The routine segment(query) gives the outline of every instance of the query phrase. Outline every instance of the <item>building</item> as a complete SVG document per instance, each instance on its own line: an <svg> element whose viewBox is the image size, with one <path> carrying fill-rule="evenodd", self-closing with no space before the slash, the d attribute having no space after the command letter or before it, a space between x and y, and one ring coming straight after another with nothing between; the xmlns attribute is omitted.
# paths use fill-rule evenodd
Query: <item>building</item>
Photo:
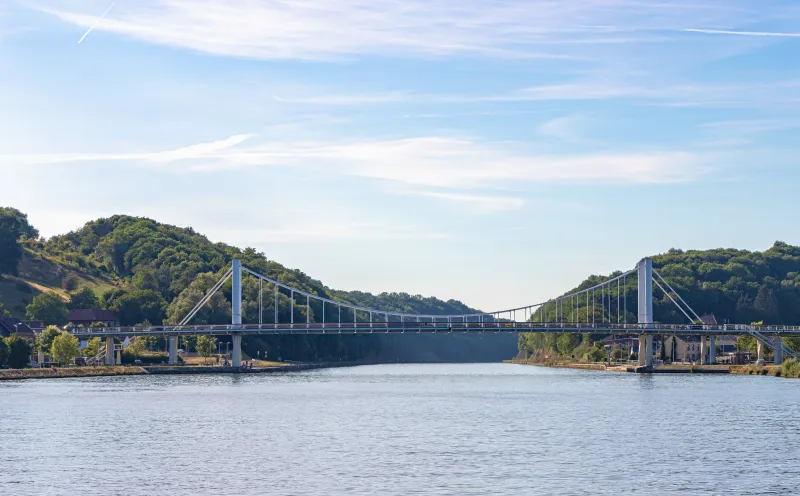
<svg viewBox="0 0 800 496"><path fill-rule="evenodd" d="M701 337L697 336L675 336L675 362L692 362L699 363L701 360L702 348ZM715 341L715 345L717 349L717 359L721 362L723 356L736 351L736 337L732 336L716 336ZM666 335L664 339L665 352L668 359L672 358L672 350L673 336ZM706 346L711 344L709 339ZM660 352L660 348L657 352Z"/></svg>
<svg viewBox="0 0 800 496"><path fill-rule="evenodd" d="M31 360L34 360L33 350L33 346L35 339L35 335L32 329L19 319L11 318L4 318L0 317L0 338L5 338L15 334L20 338L28 341L31 345Z"/></svg>
<svg viewBox="0 0 800 496"><path fill-rule="evenodd" d="M35 332L42 331L46 327L44 323L44 321L38 320L26 320L22 322Z"/></svg>
<svg viewBox="0 0 800 496"><path fill-rule="evenodd" d="M117 327L120 325L118 317L112 312L104 310L90 309L76 309L74 310L69 310L68 319L72 325L77 326L89 327L94 323L98 323L103 324L108 327Z"/></svg>
<svg viewBox="0 0 800 496"><path fill-rule="evenodd" d="M8 337L13 334L17 334L21 338L27 339L32 341L34 338L34 334L31 328L21 321L21 320L13 318L0 318L0 337Z"/></svg>

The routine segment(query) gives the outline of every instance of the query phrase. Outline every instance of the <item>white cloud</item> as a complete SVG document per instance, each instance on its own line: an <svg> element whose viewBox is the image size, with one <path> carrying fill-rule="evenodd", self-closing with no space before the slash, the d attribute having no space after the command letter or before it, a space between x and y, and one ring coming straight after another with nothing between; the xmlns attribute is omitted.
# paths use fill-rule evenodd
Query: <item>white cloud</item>
<svg viewBox="0 0 800 496"><path fill-rule="evenodd" d="M306 168L414 186L433 188L472 188L503 187L520 183L555 182L603 182L620 184L685 182L696 179L706 172L707 166L702 157L686 152L656 151L640 151L578 155L543 155L530 152L520 143L497 143L435 136L388 140L293 142L289 141L256 143L252 135L236 135L227 139L157 152L123 154L25 155L0 155L0 167L19 165L127 161L166 171L216 171L236 168L273 166Z"/></svg>
<svg viewBox="0 0 800 496"><path fill-rule="evenodd" d="M536 132L542 135L564 141L570 141L572 142L585 141L581 134L581 129L586 124L586 119L578 116L571 115L567 115L547 121L537 127Z"/></svg>
<svg viewBox="0 0 800 496"><path fill-rule="evenodd" d="M705 25L731 25L743 19L750 21L764 11L779 12L779 5L764 5L762 9L749 8L750 1L730 0L724 7L688 0L678 0L667 3L626 0L532 0L525 2L506 0L487 2L476 0L341 0L334 2L321 1L229 0L138 0L118 4L96 30L120 34L151 43L187 48L213 54L266 59L306 58L311 59L347 57L354 54L425 53L432 55L467 53L481 53L494 56L531 57L554 57L575 56L568 45L635 44L663 39L663 30L680 30L687 17ZM82 8L67 0L40 0L30 5L77 26L88 28L96 22L98 13L107 5L98 0L84 4ZM626 32L636 32L638 36L618 36Z"/></svg>
<svg viewBox="0 0 800 496"><path fill-rule="evenodd" d="M427 197L439 199L448 202L454 203L460 208L465 208L469 211L479 214L491 214L520 209L526 204L522 198L503 196L494 196L462 193L458 193L419 189L414 190L407 190L406 193L410 195Z"/></svg>

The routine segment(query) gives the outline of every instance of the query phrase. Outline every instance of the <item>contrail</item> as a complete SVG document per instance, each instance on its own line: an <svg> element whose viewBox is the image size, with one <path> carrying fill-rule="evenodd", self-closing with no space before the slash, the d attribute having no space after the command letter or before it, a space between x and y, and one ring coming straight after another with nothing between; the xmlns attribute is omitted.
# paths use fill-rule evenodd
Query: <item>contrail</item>
<svg viewBox="0 0 800 496"><path fill-rule="evenodd" d="M77 43L81 44L84 39L93 31L106 16L114 6L116 2L112 2L108 7L102 14L88 30L84 34Z"/></svg>

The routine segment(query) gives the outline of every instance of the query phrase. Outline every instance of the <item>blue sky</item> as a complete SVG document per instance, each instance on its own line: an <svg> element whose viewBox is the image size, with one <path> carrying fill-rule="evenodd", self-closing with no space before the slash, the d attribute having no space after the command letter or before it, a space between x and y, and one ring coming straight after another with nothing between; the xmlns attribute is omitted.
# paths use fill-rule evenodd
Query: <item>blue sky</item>
<svg viewBox="0 0 800 496"><path fill-rule="evenodd" d="M146 216L205 232L212 240L253 247L336 288L409 292L458 299L487 311L544 300L574 286L587 275L632 267L640 257L676 248L734 247L763 250L779 239L800 245L798 189L800 185L800 1L501 0L339 0L331 3L308 0L128 0L108 1L5 0L0 7L0 201L26 211L45 236L70 231L95 218L120 213Z"/></svg>

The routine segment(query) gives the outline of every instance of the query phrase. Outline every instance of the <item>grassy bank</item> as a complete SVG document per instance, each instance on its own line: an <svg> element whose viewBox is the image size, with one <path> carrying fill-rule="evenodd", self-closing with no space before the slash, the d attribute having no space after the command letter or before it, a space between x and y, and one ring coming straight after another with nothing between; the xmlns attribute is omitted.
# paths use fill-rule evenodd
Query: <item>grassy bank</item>
<svg viewBox="0 0 800 496"><path fill-rule="evenodd" d="M142 375L148 373L140 367L70 367L68 368L44 368L14 369L0 370L0 380L38 379L49 378L67 378L128 375Z"/></svg>
<svg viewBox="0 0 800 496"><path fill-rule="evenodd" d="M794 359L791 359L784 362L781 366L771 365L757 366L759 365L735 366L731 367L731 373L745 375L757 375L778 377L791 378L800 378L800 362Z"/></svg>
<svg viewBox="0 0 800 496"><path fill-rule="evenodd" d="M586 370L596 370L620 372L627 372L630 367L626 366L608 365L604 363L582 363L565 360L554 360L549 360L544 361L522 360L510 360L504 361L504 363L513 364L560 368L568 368Z"/></svg>

